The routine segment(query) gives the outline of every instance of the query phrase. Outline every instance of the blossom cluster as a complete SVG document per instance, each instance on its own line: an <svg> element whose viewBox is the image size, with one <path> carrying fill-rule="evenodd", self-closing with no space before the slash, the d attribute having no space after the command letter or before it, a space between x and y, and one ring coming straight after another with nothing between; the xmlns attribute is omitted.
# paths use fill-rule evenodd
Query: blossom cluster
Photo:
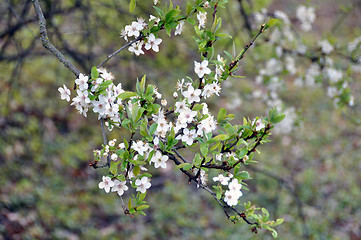
<svg viewBox="0 0 361 240"><path fill-rule="evenodd" d="M119 95L124 92L120 83L116 85L111 81L114 79L113 75L106 70L101 68L97 70L99 72L99 76L94 79L89 79L89 77L81 73L75 81L78 88L76 90L77 95L72 99L71 105L74 105L77 110L86 117L89 109L92 109L94 113L98 113L98 119L103 118L109 118L112 122L116 123L120 123L120 115L119 111L123 109L123 106L121 102L118 98ZM61 98L70 101L70 91L65 85L57 90L61 93Z"/></svg>

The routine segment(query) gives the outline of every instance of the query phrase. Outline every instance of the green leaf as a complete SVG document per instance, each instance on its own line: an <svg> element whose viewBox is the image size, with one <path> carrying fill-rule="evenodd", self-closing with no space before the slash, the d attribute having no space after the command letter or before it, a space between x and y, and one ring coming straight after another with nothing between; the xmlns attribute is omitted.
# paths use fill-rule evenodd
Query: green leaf
<svg viewBox="0 0 361 240"><path fill-rule="evenodd" d="M166 34L170 37L171 35L171 27L167 22L165 25Z"/></svg>
<svg viewBox="0 0 361 240"><path fill-rule="evenodd" d="M124 92L118 95L118 98L123 99L121 100L127 99L131 97L137 96L137 94L135 92L127 91L125 92Z"/></svg>
<svg viewBox="0 0 361 240"><path fill-rule="evenodd" d="M142 77L140 85L140 89L141 93L144 93L145 89L146 78L146 74Z"/></svg>
<svg viewBox="0 0 361 240"><path fill-rule="evenodd" d="M201 104L195 104L193 108L191 109L194 111L199 111L203 109L203 105Z"/></svg>
<svg viewBox="0 0 361 240"><path fill-rule="evenodd" d="M220 135L215 136L217 137L212 138L220 141L224 141L228 139L230 137L228 135L224 134L220 134Z"/></svg>
<svg viewBox="0 0 361 240"><path fill-rule="evenodd" d="M130 6L130 12L133 12L136 6L136 0L131 0L130 3L129 8Z"/></svg>
<svg viewBox="0 0 361 240"><path fill-rule="evenodd" d="M239 158L243 158L246 154L248 151L246 148L242 148L239 152L237 156Z"/></svg>
<svg viewBox="0 0 361 240"><path fill-rule="evenodd" d="M136 121L136 117L137 119L138 113L140 108L139 108L138 104L134 104L132 108L131 114L133 123L137 122Z"/></svg>
<svg viewBox="0 0 361 240"><path fill-rule="evenodd" d="M264 215L262 219L263 223L264 222L268 221L269 217L269 213L267 209L263 208L261 209Z"/></svg>
<svg viewBox="0 0 361 240"><path fill-rule="evenodd" d="M273 238L277 238L278 235L276 230L272 229L272 234Z"/></svg>
<svg viewBox="0 0 361 240"><path fill-rule="evenodd" d="M135 165L133 169L133 172L136 177L140 172L140 166L139 165Z"/></svg>
<svg viewBox="0 0 361 240"><path fill-rule="evenodd" d="M184 170L188 170L192 168L193 165L190 163L182 163L178 165L177 164L176 169L180 169L183 168Z"/></svg>
<svg viewBox="0 0 361 240"><path fill-rule="evenodd" d="M179 15L179 14L181 11L177 9L173 9L171 10L166 14L165 18L165 22L168 23L172 21L175 16Z"/></svg>
<svg viewBox="0 0 361 240"><path fill-rule="evenodd" d="M120 163L120 161L117 162L111 161L110 165L110 169L109 170L113 175L117 175L118 171L118 166Z"/></svg>
<svg viewBox="0 0 361 240"><path fill-rule="evenodd" d="M226 109L222 108L219 110L219 112L217 116L217 121L220 122L226 118Z"/></svg>
<svg viewBox="0 0 361 240"><path fill-rule="evenodd" d="M209 148L209 144L207 143L202 143L200 146L200 150L202 155L205 157L207 156Z"/></svg>
<svg viewBox="0 0 361 240"><path fill-rule="evenodd" d="M265 30L275 25L279 25L281 22L281 20L277 19L270 19L266 24L264 28L264 30Z"/></svg>
<svg viewBox="0 0 361 240"><path fill-rule="evenodd" d="M157 12L160 17L160 18L164 18L164 14L162 10L159 8L155 6L152 7L157 11Z"/></svg>
<svg viewBox="0 0 361 240"><path fill-rule="evenodd" d="M94 80L98 78L99 77L99 73L96 66L93 66L91 70L91 76L93 80L94 78Z"/></svg>
<svg viewBox="0 0 361 240"><path fill-rule="evenodd" d="M225 51L224 52L232 62L233 58L233 57L229 52Z"/></svg>
<svg viewBox="0 0 361 240"><path fill-rule="evenodd" d="M139 211L149 208L149 205L138 205L140 206L136 207L137 211Z"/></svg>
<svg viewBox="0 0 361 240"><path fill-rule="evenodd" d="M250 179L250 176L248 172L246 171L240 171L242 172L238 172L235 176L235 178L240 179L238 180Z"/></svg>
<svg viewBox="0 0 361 240"><path fill-rule="evenodd" d="M155 132L157 128L158 124L157 123L153 123L149 129L149 134L152 136Z"/></svg>
<svg viewBox="0 0 361 240"><path fill-rule="evenodd" d="M195 25L195 23L196 23L194 19L190 18L187 18L187 20L191 25Z"/></svg>
<svg viewBox="0 0 361 240"><path fill-rule="evenodd" d="M124 175L118 175L117 178L119 181L125 181L126 180Z"/></svg>
<svg viewBox="0 0 361 240"><path fill-rule="evenodd" d="M281 115L278 115L270 119L270 122L274 124L281 122L285 117L287 115L283 114L279 114Z"/></svg>
<svg viewBox="0 0 361 240"><path fill-rule="evenodd" d="M146 195L146 192L144 193L140 193L138 197L139 201L145 200L144 199Z"/></svg>
<svg viewBox="0 0 361 240"><path fill-rule="evenodd" d="M277 219L275 223L271 225L273 226L277 226L283 223L284 221L284 220L282 217L281 219Z"/></svg>

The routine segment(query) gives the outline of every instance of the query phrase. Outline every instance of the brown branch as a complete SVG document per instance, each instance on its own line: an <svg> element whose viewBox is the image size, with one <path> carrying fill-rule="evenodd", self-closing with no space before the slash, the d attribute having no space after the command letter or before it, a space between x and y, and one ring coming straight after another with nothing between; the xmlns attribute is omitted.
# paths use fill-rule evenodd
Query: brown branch
<svg viewBox="0 0 361 240"><path fill-rule="evenodd" d="M265 24L262 24L258 32L254 38L247 44L245 45L243 50L239 57L235 60L230 63L229 68L228 70L231 71L238 63L244 56L248 49L253 45L255 41L259 36L260 35L264 32Z"/></svg>
<svg viewBox="0 0 361 240"><path fill-rule="evenodd" d="M40 38L43 45L48 50L57 57L60 62L64 64L64 66L68 68L74 75L78 76L81 72L68 60L65 57L49 40L47 33L46 24L46 20L43 14L40 4L38 0L32 0L33 2L34 9L37 16L39 22Z"/></svg>

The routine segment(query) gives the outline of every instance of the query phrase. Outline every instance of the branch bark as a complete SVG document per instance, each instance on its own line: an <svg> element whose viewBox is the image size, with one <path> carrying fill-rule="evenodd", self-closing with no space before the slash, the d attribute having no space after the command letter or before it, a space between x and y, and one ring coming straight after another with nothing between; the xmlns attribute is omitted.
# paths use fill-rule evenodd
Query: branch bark
<svg viewBox="0 0 361 240"><path fill-rule="evenodd" d="M37 16L39 22L40 38L41 41L44 47L57 57L60 62L67 68L68 68L77 78L80 73L80 71L68 60L65 57L49 40L47 33L46 22L46 20L43 14L40 4L38 0L32 0L35 12Z"/></svg>

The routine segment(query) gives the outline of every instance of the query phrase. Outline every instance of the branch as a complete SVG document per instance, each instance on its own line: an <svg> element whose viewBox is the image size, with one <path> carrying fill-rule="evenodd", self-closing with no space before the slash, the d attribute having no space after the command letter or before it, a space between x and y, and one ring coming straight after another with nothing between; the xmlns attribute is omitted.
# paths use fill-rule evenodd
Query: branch
<svg viewBox="0 0 361 240"><path fill-rule="evenodd" d="M107 58L102 61L97 67L98 68L100 67L107 62L113 57L119 53L123 50L128 47L134 43L143 39L144 37L145 36L141 34L140 36L123 46L116 51L107 56Z"/></svg>
<svg viewBox="0 0 361 240"><path fill-rule="evenodd" d="M64 64L64 66L68 68L74 75L79 76L80 72L71 62L67 60L64 56L49 40L47 33L46 24L46 20L43 14L40 4L38 0L32 0L33 2L34 9L37 16L39 22L40 38L43 45L48 50L57 57L60 62Z"/></svg>
<svg viewBox="0 0 361 240"><path fill-rule="evenodd" d="M254 38L247 44L245 45L243 50L239 57L237 59L230 63L229 67L229 71L231 71L238 63L244 56L248 49L253 45L255 41L259 36L260 35L264 32L265 24L262 24L258 32Z"/></svg>

